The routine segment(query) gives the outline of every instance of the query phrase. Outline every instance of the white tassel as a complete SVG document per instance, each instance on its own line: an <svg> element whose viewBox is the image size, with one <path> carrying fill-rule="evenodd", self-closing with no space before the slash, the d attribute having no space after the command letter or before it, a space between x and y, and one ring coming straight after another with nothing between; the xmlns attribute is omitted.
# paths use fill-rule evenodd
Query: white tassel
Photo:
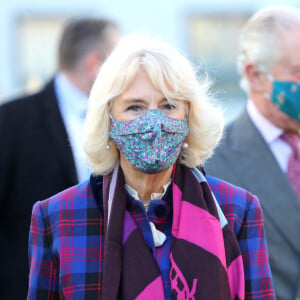
<svg viewBox="0 0 300 300"><path fill-rule="evenodd" d="M155 247L158 247L163 245L166 239L166 235L162 232L157 229L156 228L154 223L153 222L149 222L152 233L153 238Z"/></svg>

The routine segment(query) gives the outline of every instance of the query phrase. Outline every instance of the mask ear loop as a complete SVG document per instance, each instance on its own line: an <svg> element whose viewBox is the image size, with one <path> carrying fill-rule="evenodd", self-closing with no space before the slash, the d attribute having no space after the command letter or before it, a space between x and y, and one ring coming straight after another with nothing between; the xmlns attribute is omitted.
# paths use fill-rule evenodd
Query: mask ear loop
<svg viewBox="0 0 300 300"><path fill-rule="evenodd" d="M257 69L257 71L258 71L264 74L266 77L271 83L273 86L274 78L270 73L265 66L260 65ZM263 93L264 97L265 98L269 100L271 99L271 94L268 93L264 91Z"/></svg>

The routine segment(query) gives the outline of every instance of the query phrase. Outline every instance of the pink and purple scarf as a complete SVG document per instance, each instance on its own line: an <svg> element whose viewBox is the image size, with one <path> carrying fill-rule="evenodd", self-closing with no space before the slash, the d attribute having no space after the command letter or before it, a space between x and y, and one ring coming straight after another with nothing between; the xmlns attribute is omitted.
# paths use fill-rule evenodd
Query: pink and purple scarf
<svg viewBox="0 0 300 300"><path fill-rule="evenodd" d="M201 171L197 169L190 169L181 165L177 164L173 171L172 185L173 207L172 239L170 254L171 267L170 275L172 298L177 299L193 299L240 300L244 299L244 275L242 259L238 243L234 234L228 225L225 217L219 205L215 199ZM126 194L124 188L125 181L121 168L117 167L111 176L104 176L103 188L104 219L106 226L106 230L102 287L102 298L106 300L115 299L150 299L164 299L163 284L159 269L154 258L141 233L126 208Z"/></svg>

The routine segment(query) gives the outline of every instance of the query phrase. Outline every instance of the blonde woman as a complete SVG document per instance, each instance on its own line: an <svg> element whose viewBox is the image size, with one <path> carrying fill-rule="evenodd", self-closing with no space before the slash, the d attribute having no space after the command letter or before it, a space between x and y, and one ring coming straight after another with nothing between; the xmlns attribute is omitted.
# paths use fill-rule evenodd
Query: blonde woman
<svg viewBox="0 0 300 300"><path fill-rule="evenodd" d="M268 262L261 212L257 198L246 191L215 178L208 177L199 166L209 157L221 137L223 126L221 113L208 100L204 83L199 82L190 63L173 48L159 41L132 35L123 39L101 68L90 95L86 127L85 151L93 173L90 180L43 201L36 203L33 209L30 238L30 260L31 262L28 299L57 298L76 299L227 299L274 298L272 283Z"/></svg>

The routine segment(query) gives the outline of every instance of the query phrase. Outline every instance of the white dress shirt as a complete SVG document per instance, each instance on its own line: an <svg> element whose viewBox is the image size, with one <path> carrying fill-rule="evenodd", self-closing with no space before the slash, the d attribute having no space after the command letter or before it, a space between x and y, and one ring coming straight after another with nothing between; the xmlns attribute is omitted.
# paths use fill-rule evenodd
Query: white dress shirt
<svg viewBox="0 0 300 300"><path fill-rule="evenodd" d="M247 105L247 110L250 117L258 131L260 132L265 141L268 145L278 163L283 172L286 173L287 171L289 158L292 152L292 148L284 141L280 137L283 132L283 130L277 127L265 118L258 110L251 100L248 100Z"/></svg>
<svg viewBox="0 0 300 300"><path fill-rule="evenodd" d="M63 120L67 133L73 154L76 169L79 182L88 179L91 173L91 172L87 166L86 161L84 156L83 145L83 138L84 124L86 112L88 97L69 81L67 77L64 74L60 73L55 77L54 83L55 91L58 99L58 103L59 109L62 115Z"/></svg>

